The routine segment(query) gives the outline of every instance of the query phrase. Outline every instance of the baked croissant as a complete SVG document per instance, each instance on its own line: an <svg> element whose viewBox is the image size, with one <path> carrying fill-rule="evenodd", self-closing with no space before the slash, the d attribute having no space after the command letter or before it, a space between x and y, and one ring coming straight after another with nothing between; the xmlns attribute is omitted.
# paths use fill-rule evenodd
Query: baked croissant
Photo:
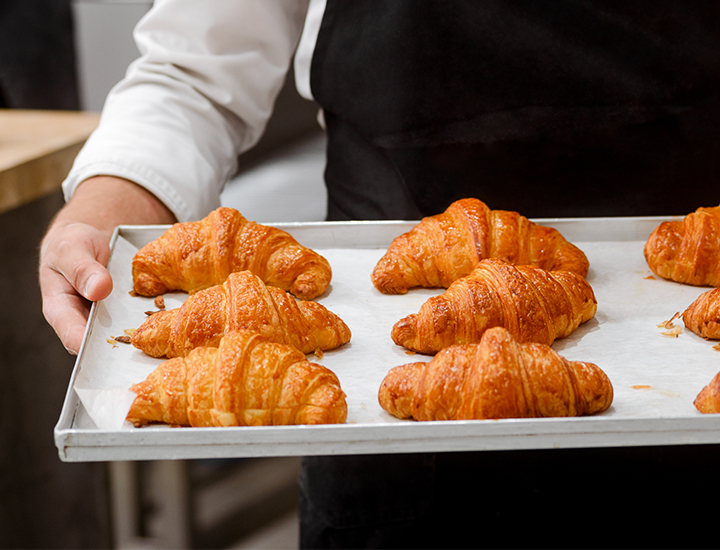
<svg viewBox="0 0 720 550"><path fill-rule="evenodd" d="M413 418L420 421L581 416L602 412L611 405L613 398L613 387L607 375L593 363L569 361L544 344L531 343L519 344L503 327L494 327L485 332L478 344L451 346L443 350L427 363L412 363L393 368L382 382L378 395L379 403L384 410L401 419Z"/></svg>
<svg viewBox="0 0 720 550"><path fill-rule="evenodd" d="M514 264L530 264L549 270L572 271L586 277L589 267L588 259L580 249L566 240L556 229L539 225L515 212L489 209L481 200L468 198L453 202L444 213L425 218L410 231L394 239L383 257L379 261L372 272L372 282L379 291L386 294L404 294L412 287L446 288L454 281L471 273L480 261L487 258L499 258Z"/></svg>
<svg viewBox="0 0 720 550"><path fill-rule="evenodd" d="M694 401L694 405L699 412L704 413L720 413L720 372L714 376L707 386L702 389Z"/></svg>
<svg viewBox="0 0 720 550"><path fill-rule="evenodd" d="M682 317L686 327L700 336L707 339L720 339L720 288L715 288L701 294L683 313Z"/></svg>
<svg viewBox="0 0 720 550"><path fill-rule="evenodd" d="M658 276L678 282L699 286L720 286L720 206L706 208L702 207L686 216L682 221L667 221L662 223L651 233L644 247L644 255L650 269Z"/></svg>
<svg viewBox="0 0 720 550"><path fill-rule="evenodd" d="M449 345L477 343L487 329L496 326L503 326L520 342L536 342L549 345L557 339L567 336L581 324L594 316L598 306L591 285L578 274L567 271L546 271L537 267L524 265L514 266L499 259L487 259L480 262L471 274L452 283L443 294L429 298L421 307L418 313L409 315L396 323L391 332L393 342L410 350L433 355Z"/></svg>
<svg viewBox="0 0 720 550"><path fill-rule="evenodd" d="M202 220L175 224L159 238L142 247L135 256L132 263L134 291L142 296L155 296L171 291L183 291L192 292L223 283L231 272L248 270L260 277L265 283L283 289L302 299L312 299L322 294L329 285L332 275L328 261L318 253L301 245L285 231L246 220L239 212L222 206Z"/></svg>
<svg viewBox="0 0 720 550"><path fill-rule="evenodd" d="M202 346L217 347L222 336L227 332L240 329L254 330L272 341L293 346L305 354L320 350L330 350L349 342L352 333L343 320L320 304L313 301L298 301L289 294L278 288L266 285L256 276L248 271L230 274L225 283L194 293L187 298L181 307L152 314L131 336L131 343L137 348L154 357L170 357L185 356L194 348Z"/></svg>
<svg viewBox="0 0 720 550"><path fill-rule="evenodd" d="M200 347L194 350L185 358L174 358L160 364L146 379L130 388L137 395L126 418L137 426L160 421L171 425L200 427L215 426L245 426L344 423L347 416L346 399L336 375L325 367L309 362L301 352L292 347L270 342L252 331L239 331L226 334L217 348Z"/></svg>

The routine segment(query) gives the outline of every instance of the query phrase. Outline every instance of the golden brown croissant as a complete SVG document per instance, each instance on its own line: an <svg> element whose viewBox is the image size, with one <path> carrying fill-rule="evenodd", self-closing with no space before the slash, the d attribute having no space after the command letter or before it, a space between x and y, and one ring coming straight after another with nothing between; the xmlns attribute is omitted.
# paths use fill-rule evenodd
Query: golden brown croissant
<svg viewBox="0 0 720 550"><path fill-rule="evenodd" d="M254 330L272 341L294 346L303 353L333 349L348 342L351 336L350 330L340 318L320 304L312 301L298 301L289 294L278 288L266 285L256 276L248 271L230 274L226 282L190 295L180 308L155 312L132 335L131 342L135 347L154 357L170 357L185 356L194 348L202 346L216 347L225 332L241 329Z"/></svg>
<svg viewBox="0 0 720 550"><path fill-rule="evenodd" d="M421 307L418 313L407 316L396 323L391 332L393 342L410 350L433 355L449 345L477 343L487 329L496 326L505 327L520 342L536 342L549 345L557 339L567 336L581 324L594 317L597 307L596 299L590 284L578 274L567 271L549 272L534 266L514 266L502 260L488 259L480 262L471 274L452 283L443 294L429 298Z"/></svg>
<svg viewBox="0 0 720 550"><path fill-rule="evenodd" d="M346 399L336 375L325 367L309 362L303 354L293 347L270 342L256 333L249 331L239 331L226 334L217 348L197 348L184 358L176 358L163 362L143 382L133 385L130 390L138 394L126 418L137 426L157 421L178 426L245 426L344 423L347 415Z"/></svg>
<svg viewBox="0 0 720 550"><path fill-rule="evenodd" d="M574 271L585 278L590 266L584 253L564 238L556 229L535 224L516 212L489 209L481 200L469 198L453 202L444 213L425 218L410 231L394 239L384 256L379 260L372 274L373 285L381 292L388 294L402 294L414 287L446 288L454 281L471 273L480 261L487 258L499 258L514 264L530 264L549 270Z"/></svg>
<svg viewBox="0 0 720 550"><path fill-rule="evenodd" d="M715 288L701 294L683 313L682 317L686 327L700 336L707 339L720 339L720 288Z"/></svg>
<svg viewBox="0 0 720 550"><path fill-rule="evenodd" d="M704 387L697 396L693 404L700 413L720 413L720 372L714 376L707 386Z"/></svg>
<svg viewBox="0 0 720 550"><path fill-rule="evenodd" d="M222 206L202 220L175 224L159 238L147 244L137 252L131 265L135 293L145 296L154 296L175 290L192 292L223 283L231 272L250 270L266 283L289 292L301 299L312 299L322 294L329 285L332 275L330 265L324 257L312 250L300 245L288 232L246 220L239 212Z"/></svg>
<svg viewBox="0 0 720 550"><path fill-rule="evenodd" d="M644 255L650 269L658 276L678 282L699 286L720 286L720 206L707 208L701 207L693 213L688 214L682 221L667 221L660 224L651 234L644 247Z"/></svg>
<svg viewBox="0 0 720 550"><path fill-rule="evenodd" d="M598 413L607 409L613 401L613 388L609 379L601 369L592 363L569 361L544 344L531 343L519 344L502 326L487 330L478 344L452 346L443 350L427 363L406 364L390 370L380 387L378 396L381 408L401 419L413 418L420 421L581 416Z"/></svg>

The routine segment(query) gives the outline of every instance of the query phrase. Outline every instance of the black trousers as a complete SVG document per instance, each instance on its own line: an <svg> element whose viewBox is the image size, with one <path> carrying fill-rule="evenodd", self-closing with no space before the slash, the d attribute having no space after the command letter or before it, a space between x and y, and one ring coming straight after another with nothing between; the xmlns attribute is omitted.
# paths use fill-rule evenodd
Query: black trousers
<svg viewBox="0 0 720 550"><path fill-rule="evenodd" d="M469 452L461 453L363 455L304 457L300 483L301 548L431 548L568 547L579 548L622 547L687 548L718 547L713 533L718 517L714 479L720 452L720 445Z"/></svg>

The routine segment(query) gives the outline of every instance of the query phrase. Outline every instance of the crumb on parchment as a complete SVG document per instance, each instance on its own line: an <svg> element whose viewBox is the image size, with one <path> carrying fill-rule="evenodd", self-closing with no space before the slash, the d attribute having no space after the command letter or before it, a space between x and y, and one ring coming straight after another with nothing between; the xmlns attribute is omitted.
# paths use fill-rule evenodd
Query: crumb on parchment
<svg viewBox="0 0 720 550"><path fill-rule="evenodd" d="M683 328L679 326L670 329L661 333L663 336L676 338L683 332Z"/></svg>
<svg viewBox="0 0 720 550"><path fill-rule="evenodd" d="M125 329L123 332L124 334L120 336L111 336L109 339L105 340L113 346L113 347L117 347L117 343L127 344L131 344L131 337L133 333L134 333L136 329Z"/></svg>
<svg viewBox="0 0 720 550"><path fill-rule="evenodd" d="M667 329L661 333L664 336L677 338L683 331L682 326L675 326L674 321L681 316L681 312L677 312L668 320L664 321L657 325L658 328L662 328Z"/></svg>

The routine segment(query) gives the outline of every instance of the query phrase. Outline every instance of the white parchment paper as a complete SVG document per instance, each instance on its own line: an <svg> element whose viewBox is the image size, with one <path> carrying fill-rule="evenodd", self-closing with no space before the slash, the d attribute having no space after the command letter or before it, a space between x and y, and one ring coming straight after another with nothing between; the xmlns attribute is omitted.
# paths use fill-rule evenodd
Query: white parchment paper
<svg viewBox="0 0 720 550"><path fill-rule="evenodd" d="M720 369L720 352L714 349L715 342L706 341L685 329L675 337L664 335L669 330L657 326L685 309L704 289L662 280L651 275L642 253L644 241L623 242L575 242L589 257L591 268L588 277L598 300L598 314L568 338L555 342L553 348L569 359L590 361L601 367L611 379L615 393L614 404L603 415L621 417L678 417L699 415L692 404L695 396ZM338 376L348 401L348 424L400 422L378 407L377 390L388 369L404 363L430 360L426 356L410 354L392 342L390 332L394 323L408 314L417 312L424 301L442 290L416 289L403 296L386 296L376 291L370 280L370 273L385 249L317 248L332 264L333 279L330 289L317 300L342 318L352 330L352 341L338 350L326 352L321 359L309 354L309 359L333 370ZM74 388L84 406L75 419L76 427L109 430L135 429L124 420L134 395L127 390L131 384L142 380L162 361L147 356L130 345L115 342L113 338L139 326L146 318L145 312L156 310L152 298L131 296L130 263L137 248L120 236L115 245L109 267L114 279L114 289L109 298L96 305L95 321L87 337ZM166 308L179 307L187 295L179 293L165 295ZM673 326L683 328L682 321L678 318Z"/></svg>

